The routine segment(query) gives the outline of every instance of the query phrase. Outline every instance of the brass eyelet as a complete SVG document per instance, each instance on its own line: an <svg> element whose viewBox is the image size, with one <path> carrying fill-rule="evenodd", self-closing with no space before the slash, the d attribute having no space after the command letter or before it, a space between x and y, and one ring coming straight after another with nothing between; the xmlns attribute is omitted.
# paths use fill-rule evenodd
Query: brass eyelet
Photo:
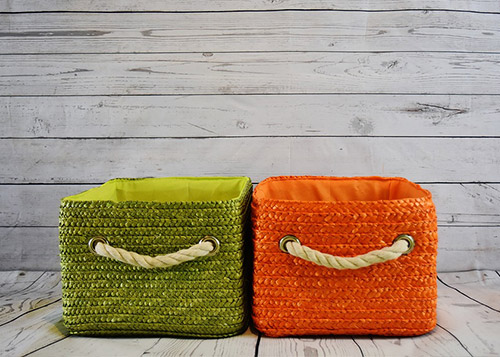
<svg viewBox="0 0 500 357"><path fill-rule="evenodd" d="M209 242L212 243L213 247L213 250L208 254L205 256L213 256L217 254L219 252L220 248L220 243L218 239L212 236L206 236L200 240L199 243L200 244L205 242Z"/></svg>
<svg viewBox="0 0 500 357"><path fill-rule="evenodd" d="M407 255L413 250L415 246L415 242L414 238L410 235L406 234L400 234L393 242L393 244L398 241L403 240L405 240L406 241L408 245L408 249L404 252L403 251L402 255Z"/></svg>
<svg viewBox="0 0 500 357"><path fill-rule="evenodd" d="M282 252L288 253L288 251L286 247L286 244L289 242L295 242L299 244L301 244L300 240L295 236L293 235L287 235L280 239L279 243L279 247Z"/></svg>
<svg viewBox="0 0 500 357"><path fill-rule="evenodd" d="M97 243L109 244L107 240L103 237L101 236L97 236L91 238L88 243L89 250L94 254L97 255L97 253L95 250Z"/></svg>

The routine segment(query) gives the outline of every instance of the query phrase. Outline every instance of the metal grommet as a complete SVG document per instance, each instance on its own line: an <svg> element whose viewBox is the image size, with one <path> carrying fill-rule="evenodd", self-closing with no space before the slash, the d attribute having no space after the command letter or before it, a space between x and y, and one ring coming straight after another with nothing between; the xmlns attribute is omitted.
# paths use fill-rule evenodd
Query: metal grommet
<svg viewBox="0 0 500 357"><path fill-rule="evenodd" d="M91 238L88 243L88 245L89 249L92 253L97 255L97 253L95 250L97 243L109 244L107 240L103 237L101 236L98 236Z"/></svg>
<svg viewBox="0 0 500 357"><path fill-rule="evenodd" d="M279 243L279 247L282 252L288 253L288 251L286 248L286 243L291 242L295 242L299 244L301 244L299 239L295 236L291 235L287 235L280 239Z"/></svg>
<svg viewBox="0 0 500 357"><path fill-rule="evenodd" d="M408 249L404 252L403 251L402 255L406 255L408 254L414 249L415 245L415 241L413 237L407 234L401 234L403 235L399 235L393 242L393 244L398 241L403 240L405 240L406 241L408 245Z"/></svg>
<svg viewBox="0 0 500 357"><path fill-rule="evenodd" d="M212 243L213 247L214 247L212 251L208 254L205 256L213 256L217 254L219 252L220 248L220 243L218 239L212 236L206 236L200 240L199 243L200 244L205 242L209 242Z"/></svg>

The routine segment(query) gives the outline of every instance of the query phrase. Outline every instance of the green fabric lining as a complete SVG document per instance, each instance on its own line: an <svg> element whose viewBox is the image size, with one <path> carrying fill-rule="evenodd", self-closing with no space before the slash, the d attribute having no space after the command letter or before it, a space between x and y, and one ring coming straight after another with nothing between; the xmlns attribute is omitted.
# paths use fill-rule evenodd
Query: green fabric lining
<svg viewBox="0 0 500 357"><path fill-rule="evenodd" d="M88 190L79 194L63 198L64 201L111 201L115 202L134 201L165 202L200 201L225 201L237 199L243 194L243 189L249 180L247 177L175 177L172 178L117 179L111 180L99 187Z"/></svg>

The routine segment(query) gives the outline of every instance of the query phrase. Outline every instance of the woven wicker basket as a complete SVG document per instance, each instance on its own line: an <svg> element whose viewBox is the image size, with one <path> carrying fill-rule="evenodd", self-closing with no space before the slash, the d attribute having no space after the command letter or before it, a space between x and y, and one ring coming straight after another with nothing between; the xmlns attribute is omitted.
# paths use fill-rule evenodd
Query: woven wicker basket
<svg viewBox="0 0 500 357"><path fill-rule="evenodd" d="M71 334L102 335L130 335L139 334L208 337L223 337L242 333L247 328L248 314L244 276L244 235L246 218L251 196L252 184L247 177L116 179L83 193L62 199L59 229L63 292L63 315L65 325ZM151 267L150 264L165 264L176 259L191 259L170 267ZM188 253L196 256L186 257Z"/></svg>
<svg viewBox="0 0 500 357"><path fill-rule="evenodd" d="M254 245L253 319L257 329L269 336L337 334L418 335L430 331L436 324L437 286L436 282L437 220L430 192L402 178L359 177L353 178L316 177L272 177L261 182L254 191L252 206Z"/></svg>

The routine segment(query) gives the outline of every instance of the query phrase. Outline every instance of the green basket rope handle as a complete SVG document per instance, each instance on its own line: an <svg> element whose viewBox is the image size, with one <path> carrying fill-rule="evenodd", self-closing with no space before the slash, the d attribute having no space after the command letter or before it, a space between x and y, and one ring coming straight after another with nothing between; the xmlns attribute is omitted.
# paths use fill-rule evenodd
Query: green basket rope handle
<svg viewBox="0 0 500 357"><path fill-rule="evenodd" d="M370 266L377 263L381 263L396 259L403 255L409 254L413 249L415 245L415 241L410 235L402 234L396 238L391 246L369 252L368 253L352 257L345 257L335 256L318 251L302 245L297 237L291 235L287 235L282 238L279 243L280 249L284 252L319 265L340 270L345 269L357 269Z"/></svg>
<svg viewBox="0 0 500 357"><path fill-rule="evenodd" d="M220 248L220 243L215 237L207 236L202 239L196 244L188 248L172 253L153 257L132 252L119 248L112 247L104 237L98 236L90 239L88 243L89 248L94 254L119 261L131 265L149 269L160 268L167 268L202 257L208 256L212 256L218 253Z"/></svg>

